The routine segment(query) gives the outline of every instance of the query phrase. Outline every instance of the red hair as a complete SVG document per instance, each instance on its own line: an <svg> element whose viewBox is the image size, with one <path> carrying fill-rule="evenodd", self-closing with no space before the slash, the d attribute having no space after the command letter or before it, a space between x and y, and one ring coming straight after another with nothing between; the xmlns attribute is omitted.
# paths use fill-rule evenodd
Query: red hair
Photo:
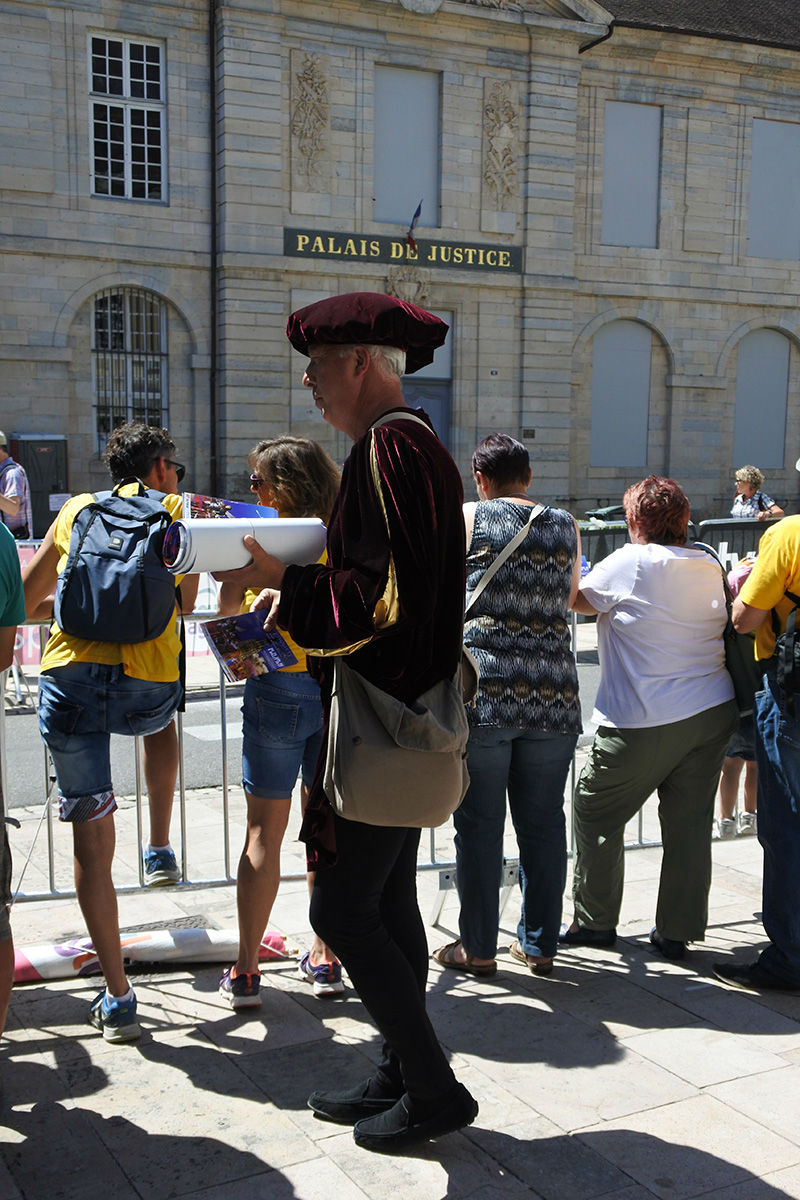
<svg viewBox="0 0 800 1200"><path fill-rule="evenodd" d="M670 478L651 475L627 489L622 500L628 525L636 524L647 542L666 545L685 545L687 538L687 531L690 515L689 501L678 483Z"/></svg>

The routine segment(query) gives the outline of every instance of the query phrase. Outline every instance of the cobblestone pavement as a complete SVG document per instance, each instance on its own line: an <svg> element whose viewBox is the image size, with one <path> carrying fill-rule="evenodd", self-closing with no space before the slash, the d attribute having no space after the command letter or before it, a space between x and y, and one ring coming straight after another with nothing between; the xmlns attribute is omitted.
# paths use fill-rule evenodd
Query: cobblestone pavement
<svg viewBox="0 0 800 1200"><path fill-rule="evenodd" d="M800 996L761 997L728 990L710 977L714 958L747 957L760 942L760 847L752 837L716 844L709 937L677 965L655 958L648 944L660 851L630 851L620 940L614 951L579 950L560 956L551 978L535 978L506 954L516 924L513 893L503 916L497 977L482 981L431 966L429 1010L458 1075L480 1101L480 1116L471 1128L402 1158L378 1157L355 1147L350 1131L317 1121L304 1105L312 1088L362 1079L379 1050L375 1032L351 988L342 1000L316 1001L291 960L264 965L264 1007L246 1016L232 1013L217 994L218 966L185 966L135 975L144 1035L132 1046L111 1046L85 1022L96 983L89 979L22 985L13 994L6 1039L0 1045L0 1200L71 1200L104 1190L115 1197L298 1198L445 1200L537 1197L564 1200L712 1197L739 1200L800 1195ZM120 895L122 929L185 925L235 928L234 888L179 887ZM83 932L75 900L18 903L12 915L17 945L56 941ZM271 924L295 947L308 945L306 882L283 883ZM208 860L197 851L195 878L219 848L220 793L213 790L188 797L191 833L207 846ZM452 937L458 920L456 895L448 891L439 928L428 928L431 948ZM438 872L422 871L418 880L423 914L429 917L438 893ZM68 831L56 829L57 869L67 871ZM288 875L302 870L299 848L289 840L284 866ZM122 852L117 876L134 883L135 868ZM238 799L232 805L237 847L243 813ZM119 813L122 831L134 812L130 803ZM446 831L438 836L441 857L448 853Z"/></svg>
<svg viewBox="0 0 800 1200"><path fill-rule="evenodd" d="M559 956L553 976L535 978L507 955L516 922L513 888L502 919L498 976L482 981L431 965L428 1006L457 1074L480 1101L475 1125L401 1158L376 1156L354 1146L351 1131L317 1121L305 1105L310 1090L363 1079L379 1052L376 1034L352 988L339 1000L318 1001L296 974L296 958L265 964L262 1009L233 1014L217 994L220 967L179 964L134 975L144 1036L131 1046L110 1046L86 1021L97 981L73 979L18 986L13 993L6 1038L0 1044L0 1200L87 1200L102 1191L121 1200L165 1198L304 1200L446 1200L627 1200L705 1198L740 1200L800 1196L800 996L758 996L730 990L713 980L712 961L751 958L765 937L759 920L761 851L755 837L716 842L708 936L679 963L668 963L653 954L647 940L654 908L660 849L629 850L620 937L614 950L579 950ZM240 791L232 785L226 810L221 787L192 792L186 797L186 871L193 884L138 892L136 804L120 798L116 870L122 930L195 926L236 930L234 885L201 886L234 872L245 821ZM18 902L11 917L18 947L84 935L74 898ZM290 830L282 855L285 876L270 925L301 950L310 938L302 853ZM418 889L432 949L455 936L457 897L448 889L437 928L429 923L439 897L439 870L422 869ZM55 888L72 889L70 833L55 824L52 841ZM27 894L50 889L44 830L23 883ZM15 809L24 827L13 835L18 873L41 813ZM452 829L437 830L432 851L440 864L452 860ZM649 801L640 830L644 841L657 837L657 816ZM431 857L428 835L423 835L424 860Z"/></svg>

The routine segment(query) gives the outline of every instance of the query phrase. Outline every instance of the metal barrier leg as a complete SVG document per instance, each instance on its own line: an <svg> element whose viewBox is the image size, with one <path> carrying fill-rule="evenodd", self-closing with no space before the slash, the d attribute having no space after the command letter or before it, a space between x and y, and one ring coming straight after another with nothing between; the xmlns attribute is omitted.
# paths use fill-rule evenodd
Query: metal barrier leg
<svg viewBox="0 0 800 1200"><path fill-rule="evenodd" d="M519 859L504 859L503 864L501 878L499 906L499 920L502 920L504 912L512 891L518 883L519 873Z"/></svg>
<svg viewBox="0 0 800 1200"><path fill-rule="evenodd" d="M436 927L440 919L447 893L455 888L456 884L456 874L454 869L444 870L439 872L439 889L434 904L431 916L431 925Z"/></svg>
<svg viewBox="0 0 800 1200"><path fill-rule="evenodd" d="M457 888L457 876L454 868L439 871L439 886L432 910L430 924L436 928L440 919L447 894ZM519 859L504 859L503 864L500 884L499 915L501 919L512 890L517 883L519 868Z"/></svg>

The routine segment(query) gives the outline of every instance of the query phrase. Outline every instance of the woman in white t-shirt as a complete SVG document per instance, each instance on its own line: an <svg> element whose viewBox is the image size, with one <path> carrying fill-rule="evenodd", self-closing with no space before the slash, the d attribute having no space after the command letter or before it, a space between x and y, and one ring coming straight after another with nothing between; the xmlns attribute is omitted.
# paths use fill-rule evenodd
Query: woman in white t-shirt
<svg viewBox="0 0 800 1200"><path fill-rule="evenodd" d="M663 852L656 921L649 940L666 958L682 958L687 942L704 938L711 873L711 835L715 794L726 745L738 719L732 683L724 662L723 634L727 617L720 567L707 553L686 545L690 505L680 486L672 479L651 476L626 490L624 504L631 542L597 564L583 580L574 607L579 613L598 616L598 643L601 677L593 719L599 724L590 754L581 775L575 797L574 920L560 939L561 946L611 946L615 940L623 889L624 827L654 791L658 793Z"/></svg>

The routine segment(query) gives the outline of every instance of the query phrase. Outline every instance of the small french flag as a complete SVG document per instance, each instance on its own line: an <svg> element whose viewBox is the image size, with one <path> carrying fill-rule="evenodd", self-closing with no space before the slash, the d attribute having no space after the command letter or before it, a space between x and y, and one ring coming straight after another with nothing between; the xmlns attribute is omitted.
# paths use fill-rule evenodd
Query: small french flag
<svg viewBox="0 0 800 1200"><path fill-rule="evenodd" d="M413 234L421 214L423 200L421 199L413 215L407 234L407 243L416 254L417 248L417 243L413 236Z"/></svg>

